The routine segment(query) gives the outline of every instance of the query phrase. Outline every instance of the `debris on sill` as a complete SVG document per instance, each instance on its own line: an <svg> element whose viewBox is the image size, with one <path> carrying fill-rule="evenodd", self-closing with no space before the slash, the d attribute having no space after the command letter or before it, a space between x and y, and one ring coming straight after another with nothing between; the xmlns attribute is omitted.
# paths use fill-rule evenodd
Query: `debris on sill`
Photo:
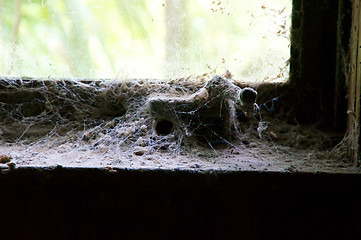
<svg viewBox="0 0 361 240"><path fill-rule="evenodd" d="M37 81L33 80L5 81L0 82L0 112L2 116L0 128L0 152L4 154L0 157L0 161L10 169L21 166L58 166L120 168L177 169L194 169L201 171L215 170L250 171L273 171L292 172L296 171L317 172L358 172L348 161L342 162L346 158L344 145L336 143L324 133L310 127L289 124L279 116L262 111L257 105L258 97L257 89L247 87L241 88L233 80L217 75L195 79L189 78L170 81L151 81L144 80L116 82L112 81ZM276 107L272 101L272 109Z"/></svg>

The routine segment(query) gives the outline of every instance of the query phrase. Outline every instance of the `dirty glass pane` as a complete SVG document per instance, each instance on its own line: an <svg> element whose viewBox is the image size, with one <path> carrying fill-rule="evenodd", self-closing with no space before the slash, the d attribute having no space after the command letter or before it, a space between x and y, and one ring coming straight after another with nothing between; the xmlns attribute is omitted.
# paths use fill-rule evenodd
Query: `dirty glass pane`
<svg viewBox="0 0 361 240"><path fill-rule="evenodd" d="M22 76L50 78L60 77L125 79L132 78L150 78L163 79L183 77L211 72L222 74L227 70L232 74L234 79L249 81L276 81L288 79L289 37L291 0L233 0L223 1L201 0L136 0L132 1L120 0L109 0L105 1L87 0L0 0L0 51L2 55L0 62L0 76Z"/></svg>

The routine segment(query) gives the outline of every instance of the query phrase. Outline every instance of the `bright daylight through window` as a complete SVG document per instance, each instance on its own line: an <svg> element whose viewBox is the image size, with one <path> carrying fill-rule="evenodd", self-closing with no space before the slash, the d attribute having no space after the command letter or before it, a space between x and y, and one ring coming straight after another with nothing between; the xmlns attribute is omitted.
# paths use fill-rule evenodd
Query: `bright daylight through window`
<svg viewBox="0 0 361 240"><path fill-rule="evenodd" d="M99 1L95 0L0 0L0 101L0 152L10 161L18 166L61 166L140 168L156 168L237 169L270 168L268 160L286 158L290 151L288 146L275 145L276 127L284 128L282 123L274 124L275 119L265 113L273 112L280 93L267 95L259 86L272 88L289 78L291 0L224 0L136 0L132 1L118 0Z"/></svg>
<svg viewBox="0 0 361 240"><path fill-rule="evenodd" d="M0 0L0 51L2 55L0 62L0 76L55 78L63 77L70 78L97 78L126 79L141 78L164 79L175 78L212 72L222 75L227 70L232 74L234 79L245 81L283 81L288 79L288 63L290 48L289 30L292 4L290 0L252 0L196 0L137 0L133 1L115 0L102 1L92 0L81 0L77 1L67 0L56 1L44 0Z"/></svg>

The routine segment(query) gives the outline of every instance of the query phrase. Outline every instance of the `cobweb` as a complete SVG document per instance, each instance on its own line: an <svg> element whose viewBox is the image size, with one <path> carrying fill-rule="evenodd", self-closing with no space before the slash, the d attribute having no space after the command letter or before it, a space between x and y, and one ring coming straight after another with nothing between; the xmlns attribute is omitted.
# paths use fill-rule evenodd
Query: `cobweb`
<svg viewBox="0 0 361 240"><path fill-rule="evenodd" d="M184 154L194 148L210 150L217 155L217 149L230 147L238 149L242 147L239 143L247 121L238 121L237 116L246 114L240 109L239 94L242 89L224 77L218 76L211 78L212 73L201 76L191 77L169 81L141 80L131 81L113 81L61 80L45 81L29 79L2 79L1 84L2 91L0 95L2 122L1 131L2 141L13 146L26 146L26 152L35 152L39 147L48 149L63 148L62 152L71 151L86 151L101 152L106 155L123 156L127 153L139 155L145 155L149 153L164 153L172 155ZM210 84L210 79L220 78L220 82Z"/></svg>
<svg viewBox="0 0 361 240"><path fill-rule="evenodd" d="M278 116L265 113L275 111L278 96L264 102L258 102L257 91L232 80L230 72L221 77L211 72L200 76L195 76L167 81L145 79L128 81L113 79L93 81L78 79L54 79L8 78L0 80L0 142L0 150L5 157L0 156L0 161L13 159L14 163L21 165L46 166L63 165L67 166L92 167L161 168L173 169L177 167L188 169L255 169L291 171L329 167L330 171L339 165L340 155L335 151L333 140L314 129L305 129L297 125L288 125ZM346 161L341 166L348 166Z"/></svg>

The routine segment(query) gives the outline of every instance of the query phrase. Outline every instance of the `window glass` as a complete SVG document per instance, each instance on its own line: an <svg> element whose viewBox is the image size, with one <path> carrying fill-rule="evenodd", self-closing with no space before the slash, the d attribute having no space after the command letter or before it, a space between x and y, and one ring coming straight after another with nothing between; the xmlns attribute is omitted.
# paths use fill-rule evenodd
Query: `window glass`
<svg viewBox="0 0 361 240"><path fill-rule="evenodd" d="M86 78L151 78L162 79L175 78L212 72L222 74L227 70L232 74L234 79L249 81L281 81L288 78L289 34L291 9L292 5L291 0L229 0L225 1L199 0L109 0L105 1L93 0L0 0L0 51L2 55L0 62L0 76L23 76L49 78L67 77Z"/></svg>

